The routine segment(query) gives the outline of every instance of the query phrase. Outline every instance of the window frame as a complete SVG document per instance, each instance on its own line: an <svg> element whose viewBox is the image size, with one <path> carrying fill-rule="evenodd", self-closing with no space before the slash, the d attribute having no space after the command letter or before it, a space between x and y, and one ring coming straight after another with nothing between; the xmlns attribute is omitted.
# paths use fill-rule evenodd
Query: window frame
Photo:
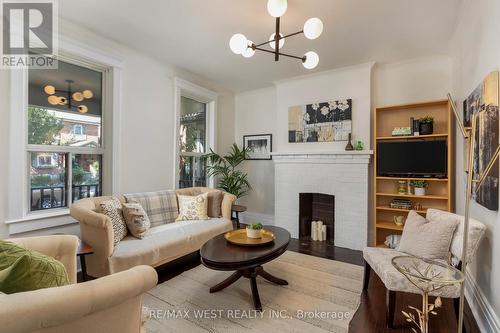
<svg viewBox="0 0 500 333"><path fill-rule="evenodd" d="M180 155L187 156L200 157L206 153L197 153L186 152L181 154L179 143L180 126L181 104L181 97L185 97L196 101L202 103L206 104L206 128L205 132L206 140L206 152L207 152L211 149L216 150L216 138L215 136L217 123L216 118L217 103L218 95L214 92L185 80L178 78L174 78L174 97L174 122L175 126L173 143L174 145L174 153L173 180L174 188L179 188L179 173ZM214 181L213 177L207 177L207 187L214 187Z"/></svg>
<svg viewBox="0 0 500 333"><path fill-rule="evenodd" d="M7 199L7 213L6 222L10 235L53 227L74 224L75 220L69 216L69 207L30 212L30 199L28 189L30 184L28 171L29 165L27 135L28 75L28 69L20 69L15 71L10 71L10 126L8 161L8 167L9 179L7 185L9 195ZM107 69L103 79L103 89L107 89L106 97L103 101L102 127L107 126L101 137L102 163L102 191L103 195L120 194L119 142L121 103L123 60L87 46L60 34L59 48L57 57L61 60L77 64L97 65ZM36 152L47 151L46 146L30 145L29 149ZM58 152L68 147L51 146L51 151ZM84 154L93 152L86 148L78 152Z"/></svg>

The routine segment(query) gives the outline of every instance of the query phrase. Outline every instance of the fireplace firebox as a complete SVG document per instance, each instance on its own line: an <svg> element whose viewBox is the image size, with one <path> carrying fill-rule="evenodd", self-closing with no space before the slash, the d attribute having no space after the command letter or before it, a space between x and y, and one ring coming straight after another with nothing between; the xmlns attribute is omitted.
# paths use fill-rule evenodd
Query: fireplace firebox
<svg viewBox="0 0 500 333"><path fill-rule="evenodd" d="M335 211L335 196L321 193L299 193L299 238L306 240L310 239L311 233L311 222L321 220L327 229L326 241L332 245L334 242L334 233Z"/></svg>

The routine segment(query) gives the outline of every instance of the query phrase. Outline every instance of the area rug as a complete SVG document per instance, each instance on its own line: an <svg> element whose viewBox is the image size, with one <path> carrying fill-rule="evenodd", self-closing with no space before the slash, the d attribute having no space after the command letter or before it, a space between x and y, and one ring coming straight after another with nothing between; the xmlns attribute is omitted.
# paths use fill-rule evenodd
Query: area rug
<svg viewBox="0 0 500 333"><path fill-rule="evenodd" d="M348 332L349 323L359 306L362 289L363 267L288 251L279 258L263 266L268 272L280 278L287 280L289 284L285 286L275 285L260 277L256 278L263 308L262 312L256 312L253 308L249 279L243 278L227 288L211 295L208 288L223 280L232 273L211 270L201 265L159 285L145 295L144 304L147 319L145 325L147 333L163 332Z"/></svg>

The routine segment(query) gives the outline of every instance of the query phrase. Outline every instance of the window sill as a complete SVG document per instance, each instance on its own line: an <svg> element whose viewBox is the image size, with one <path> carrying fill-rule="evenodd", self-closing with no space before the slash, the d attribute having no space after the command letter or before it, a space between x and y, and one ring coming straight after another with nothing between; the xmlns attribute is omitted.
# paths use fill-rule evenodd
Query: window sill
<svg viewBox="0 0 500 333"><path fill-rule="evenodd" d="M36 231L43 229L51 228L69 225L77 223L69 214L69 208L65 208L63 209L59 209L49 212L41 212L31 213L20 219L11 220L5 222L9 229L9 234L11 235L29 232Z"/></svg>
<svg viewBox="0 0 500 333"><path fill-rule="evenodd" d="M64 216L69 216L69 208L61 208L59 209L54 209L49 211L45 211L33 212L29 213L24 217L20 219L16 219L7 221L4 223L8 224L25 222L50 218Z"/></svg>

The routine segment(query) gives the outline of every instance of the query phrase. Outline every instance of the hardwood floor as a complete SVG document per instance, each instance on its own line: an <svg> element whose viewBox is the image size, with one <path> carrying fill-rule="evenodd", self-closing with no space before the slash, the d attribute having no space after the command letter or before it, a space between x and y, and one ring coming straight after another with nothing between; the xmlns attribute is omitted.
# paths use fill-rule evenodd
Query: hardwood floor
<svg viewBox="0 0 500 333"><path fill-rule="evenodd" d="M349 333L412 333L411 327L403 319L401 312L409 305L421 307L421 296L403 293L396 293L395 329L385 329L385 298L386 288L376 274L372 272L368 290L361 295L361 304L350 325ZM289 246L288 250L358 265L364 265L362 252L333 246L334 245L304 240L292 239ZM200 259L198 251L157 268L160 284L200 264ZM451 299L444 299L443 307L439 309L437 316L433 316L430 321L430 333L447 333L456 332L456 319ZM476 323L469 307L467 305L465 315L466 333L480 333Z"/></svg>

